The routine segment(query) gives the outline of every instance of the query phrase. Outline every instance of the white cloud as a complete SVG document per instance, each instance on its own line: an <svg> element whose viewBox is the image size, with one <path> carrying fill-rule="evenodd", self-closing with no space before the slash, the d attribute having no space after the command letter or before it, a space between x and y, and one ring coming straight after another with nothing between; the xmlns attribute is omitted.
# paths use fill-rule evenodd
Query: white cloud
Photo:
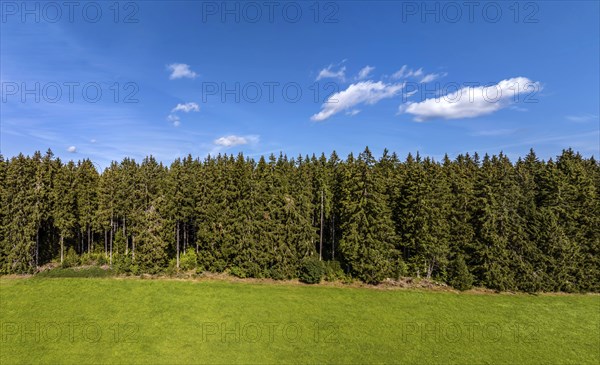
<svg viewBox="0 0 600 365"><path fill-rule="evenodd" d="M90 143L95 144L97 142L96 139L92 139L91 138Z"/></svg>
<svg viewBox="0 0 600 365"><path fill-rule="evenodd" d="M420 83L426 83L431 82L441 77L443 77L447 75L447 73L441 73L437 74L433 73L432 74L428 74L423 77L420 81Z"/></svg>
<svg viewBox="0 0 600 365"><path fill-rule="evenodd" d="M414 71L410 71L407 75L407 77L412 77L410 76L418 77L423 75L423 69L421 68L417 69L419 70Z"/></svg>
<svg viewBox="0 0 600 365"><path fill-rule="evenodd" d="M359 72L356 78L358 80L367 79L365 78L369 77L369 74L376 68L368 65L359 71Z"/></svg>
<svg viewBox="0 0 600 365"><path fill-rule="evenodd" d="M75 146L71 146L67 148L67 152L71 153L75 153L76 152L76 148Z"/></svg>
<svg viewBox="0 0 600 365"><path fill-rule="evenodd" d="M355 84L351 84L347 89L331 95L328 99L322 106L322 110L318 113L312 116L310 120L317 121L322 121L342 111L350 109L357 105L362 104L372 105L383 99L393 97L403 88L404 84L386 84L380 81L376 82L370 81L363 81Z"/></svg>
<svg viewBox="0 0 600 365"><path fill-rule="evenodd" d="M171 71L171 76L168 78L172 80L182 78L189 78L193 79L197 77L198 75L190 69L190 65L178 63L174 63L167 66L167 69Z"/></svg>
<svg viewBox="0 0 600 365"><path fill-rule="evenodd" d="M413 90L409 91L405 93L404 94L406 98L410 97L418 92L420 90Z"/></svg>
<svg viewBox="0 0 600 365"><path fill-rule="evenodd" d="M407 65L403 65L400 70L399 70L392 75L392 78L397 79L403 78L406 72L408 66Z"/></svg>
<svg viewBox="0 0 600 365"><path fill-rule="evenodd" d="M352 109L354 110L347 111L345 115L354 116L360 113L360 110L356 109Z"/></svg>
<svg viewBox="0 0 600 365"><path fill-rule="evenodd" d="M519 97L520 94L525 93L529 95L542 89L539 82L535 82L523 77L518 77L500 81L498 84L490 86L466 87L440 97L427 99L420 102L410 102L400 106L399 112L411 114L415 116L415 121L423 121L436 118L449 119L471 118L492 113L511 105L515 100L523 100L523 96Z"/></svg>
<svg viewBox="0 0 600 365"><path fill-rule="evenodd" d="M231 135L225 136L214 140L214 144L220 146L227 147L231 147L241 145L254 144L258 142L259 138L258 136L252 136L254 135L246 136L242 136Z"/></svg>
<svg viewBox="0 0 600 365"><path fill-rule="evenodd" d="M174 124L172 125L176 127L180 126L181 122L179 116L172 114L170 114L167 118L168 121Z"/></svg>
<svg viewBox="0 0 600 365"><path fill-rule="evenodd" d="M171 112L176 112L181 111L187 113L192 111L197 112L199 112L199 106L198 104L193 102L188 102L190 103L180 104L176 104L178 105L174 108L173 108Z"/></svg>
<svg viewBox="0 0 600 365"><path fill-rule="evenodd" d="M412 77L418 77L423 75L423 69L421 68L415 71L416 70L409 69L407 65L403 65L400 70L391 75L393 79L398 79Z"/></svg>
<svg viewBox="0 0 600 365"><path fill-rule="evenodd" d="M574 115L566 116L566 119L573 122L587 122L593 120L598 119L598 116L593 114L585 113L587 114L578 115Z"/></svg>
<svg viewBox="0 0 600 365"><path fill-rule="evenodd" d="M316 79L316 81L318 81L325 78L331 78L338 79L341 81L345 81L345 74L346 68L347 67L343 66L341 68L336 71L333 70L334 65L330 65L326 68L321 70L318 75Z"/></svg>

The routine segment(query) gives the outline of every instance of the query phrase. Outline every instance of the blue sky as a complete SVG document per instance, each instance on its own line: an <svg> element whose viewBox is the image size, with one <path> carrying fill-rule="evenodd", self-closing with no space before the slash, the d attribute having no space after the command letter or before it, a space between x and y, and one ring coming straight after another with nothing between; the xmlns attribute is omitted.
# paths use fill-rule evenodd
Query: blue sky
<svg viewBox="0 0 600 365"><path fill-rule="evenodd" d="M385 147L404 156L411 151L440 159L446 152L452 157L464 152L505 153L514 160L533 147L541 158L549 159L570 146L585 155L599 157L600 101L600 10L598 1L566 2L480 2L471 10L461 2L305 2L242 2L170 1L106 2L79 2L72 10L57 2L31 2L24 5L20 2L2 2L0 42L0 76L2 80L1 127L1 153L8 157L50 148L62 159L90 158L100 167L127 156L139 159L151 154L167 164L179 156L242 152L253 157L282 151L290 156L337 151L340 156L362 151L367 145L379 156Z"/></svg>

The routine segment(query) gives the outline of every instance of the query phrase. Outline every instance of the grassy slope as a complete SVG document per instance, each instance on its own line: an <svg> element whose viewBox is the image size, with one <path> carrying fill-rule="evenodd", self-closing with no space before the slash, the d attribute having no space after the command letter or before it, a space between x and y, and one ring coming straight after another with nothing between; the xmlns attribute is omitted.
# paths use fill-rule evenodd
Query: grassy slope
<svg viewBox="0 0 600 365"><path fill-rule="evenodd" d="M1 278L0 283L1 329L0 363L146 363L159 364L192 363L397 363L483 364L548 363L596 364L600 362L600 296L596 295L483 295L401 290L383 290L238 283L124 279L15 279ZM239 341L231 334L223 333L223 324L228 329L241 328ZM115 340L116 323L121 338ZM315 336L315 322L319 327L319 337Z"/></svg>

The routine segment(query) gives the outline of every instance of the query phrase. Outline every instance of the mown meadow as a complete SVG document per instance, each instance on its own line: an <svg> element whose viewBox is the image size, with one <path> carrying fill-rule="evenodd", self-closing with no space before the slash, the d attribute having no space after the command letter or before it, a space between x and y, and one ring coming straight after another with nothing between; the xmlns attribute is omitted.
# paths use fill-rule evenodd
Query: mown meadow
<svg viewBox="0 0 600 365"><path fill-rule="evenodd" d="M389 290L323 285L314 286L290 283L255 283L200 279L194 280L121 278L33 278L0 277L1 331L0 364L78 364L101 363L108 364L277 363L528 364L597 364L600 360L600 295L563 294L540 295L414 290Z"/></svg>

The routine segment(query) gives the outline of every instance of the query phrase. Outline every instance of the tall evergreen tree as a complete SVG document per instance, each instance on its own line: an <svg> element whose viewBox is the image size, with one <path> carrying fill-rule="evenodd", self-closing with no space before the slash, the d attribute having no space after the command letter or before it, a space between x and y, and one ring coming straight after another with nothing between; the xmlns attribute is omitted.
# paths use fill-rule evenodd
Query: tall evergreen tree
<svg viewBox="0 0 600 365"><path fill-rule="evenodd" d="M392 275L396 263L398 239L394 230L391 211L384 196L385 186L375 167L375 160L367 147L355 161L351 154L347 160L345 171L345 177L342 188L343 197L341 203L343 213L342 220L342 228L343 234L340 241L340 251L353 274L368 283L376 283Z"/></svg>
<svg viewBox="0 0 600 365"><path fill-rule="evenodd" d="M55 224L59 232L60 246L59 250L60 254L60 262L63 263L66 251L65 240L69 240L75 237L74 231L77 223L77 214L78 210L77 203L77 180L76 176L77 172L76 167L73 161L69 161L66 165L62 165L59 169L53 191L54 209L53 215Z"/></svg>
<svg viewBox="0 0 600 365"><path fill-rule="evenodd" d="M21 154L11 160L6 171L6 178L7 182L5 194L6 206L6 234L2 243L2 248L4 259L2 271L6 273L28 273L33 271L35 267L36 235L38 225L36 210L36 163L31 159Z"/></svg>

